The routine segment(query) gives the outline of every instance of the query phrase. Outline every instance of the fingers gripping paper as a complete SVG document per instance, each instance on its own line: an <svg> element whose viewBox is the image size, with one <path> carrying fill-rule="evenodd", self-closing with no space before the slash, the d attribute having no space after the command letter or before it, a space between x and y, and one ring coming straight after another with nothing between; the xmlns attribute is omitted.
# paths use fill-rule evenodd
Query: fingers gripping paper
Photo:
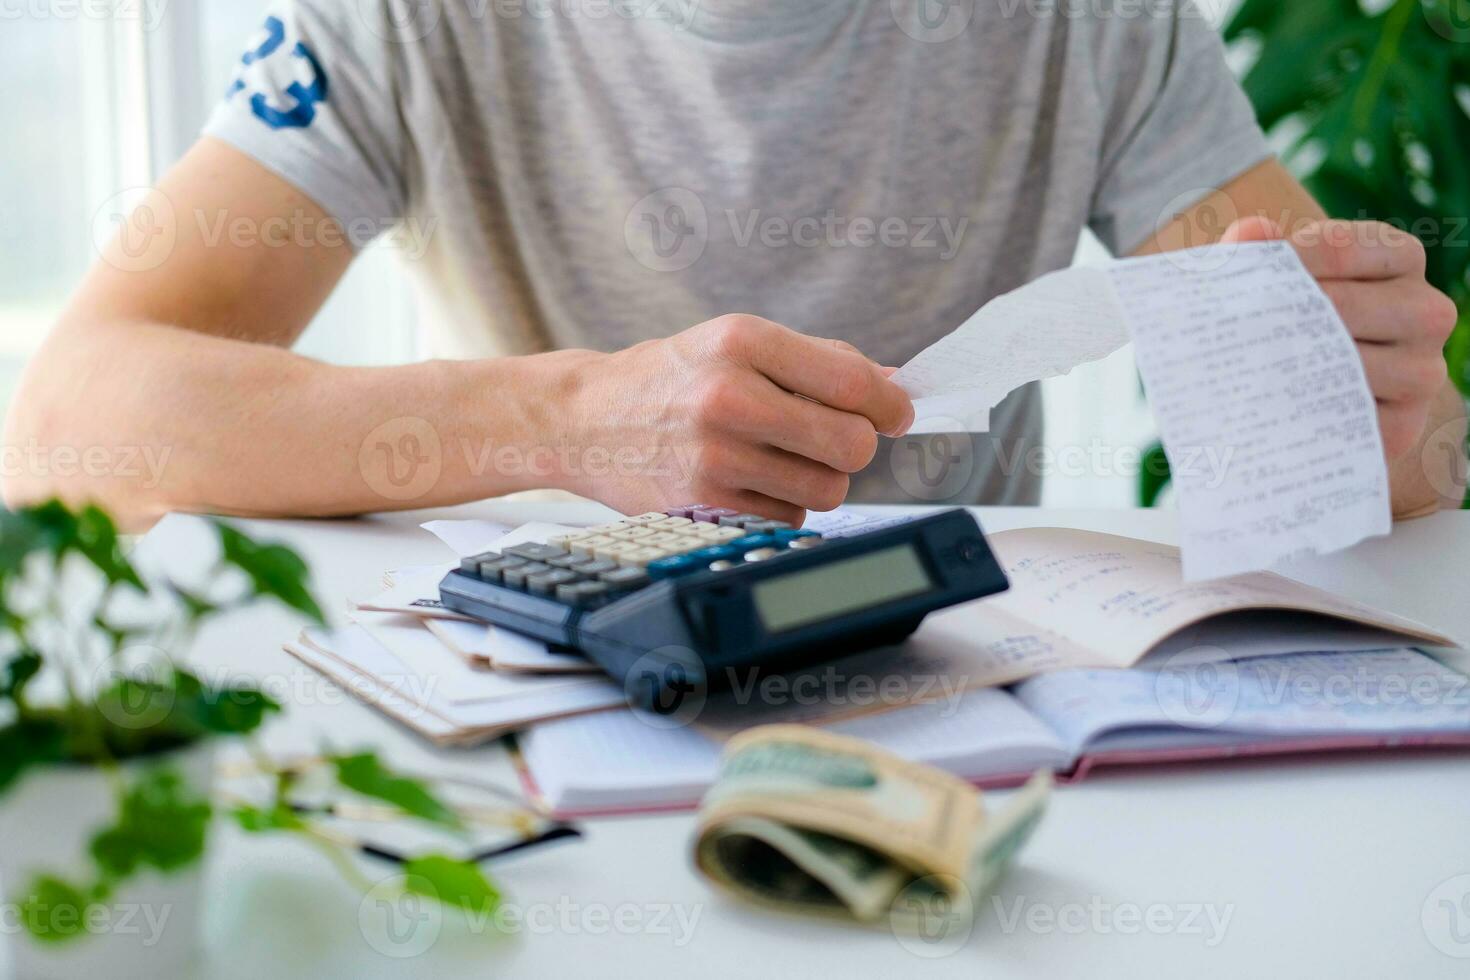
<svg viewBox="0 0 1470 980"><path fill-rule="evenodd" d="M1159 423L1179 498L1184 576L1192 581L1265 568L1290 555L1332 552L1391 529L1389 487L1375 403L1353 340L1331 303L1287 243L1271 242L1207 247L1055 273L996 300L893 376L916 399L916 432L987 429L989 411L1018 384L1066 373L1072 366L1110 354L1131 334L1148 396Z"/></svg>

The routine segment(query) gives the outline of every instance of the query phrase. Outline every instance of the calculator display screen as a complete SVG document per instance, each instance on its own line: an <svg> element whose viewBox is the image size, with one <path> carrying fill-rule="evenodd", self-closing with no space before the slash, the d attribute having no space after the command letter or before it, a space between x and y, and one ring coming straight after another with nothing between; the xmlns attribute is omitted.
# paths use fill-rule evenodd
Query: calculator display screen
<svg viewBox="0 0 1470 980"><path fill-rule="evenodd" d="M822 620L923 593L931 587L931 580L915 548L911 545L900 545L758 582L751 587L754 604L766 631L776 633L802 627Z"/></svg>

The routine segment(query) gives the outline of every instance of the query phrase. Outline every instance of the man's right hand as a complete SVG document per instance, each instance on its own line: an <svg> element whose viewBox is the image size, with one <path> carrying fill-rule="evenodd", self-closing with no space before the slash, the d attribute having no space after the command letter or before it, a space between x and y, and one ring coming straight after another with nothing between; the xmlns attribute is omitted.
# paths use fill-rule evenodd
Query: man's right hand
<svg viewBox="0 0 1470 980"><path fill-rule="evenodd" d="M558 483L627 514L694 501L733 508L799 524L806 510L829 511L845 500L851 475L869 464L877 451L878 435L898 436L906 432L915 417L911 401L882 368L846 342L813 338L759 317L727 314L668 338L646 342L612 355L584 354L573 370L577 380L569 392L559 457L566 469Z"/></svg>

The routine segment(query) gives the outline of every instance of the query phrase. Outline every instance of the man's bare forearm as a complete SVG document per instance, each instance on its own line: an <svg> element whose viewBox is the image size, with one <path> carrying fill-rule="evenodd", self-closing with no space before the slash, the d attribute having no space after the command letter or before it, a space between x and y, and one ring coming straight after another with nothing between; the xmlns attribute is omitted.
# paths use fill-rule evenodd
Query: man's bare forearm
<svg viewBox="0 0 1470 980"><path fill-rule="evenodd" d="M126 526L143 526L172 510L253 516L338 515L455 503L561 482L561 475L538 459L538 452L562 440L556 407L580 382L582 365L602 355L577 352L473 362L427 362L399 367L361 368L330 366L277 348L147 323L61 323L32 364L10 413L4 440L5 501L12 505L56 496L105 504Z"/></svg>

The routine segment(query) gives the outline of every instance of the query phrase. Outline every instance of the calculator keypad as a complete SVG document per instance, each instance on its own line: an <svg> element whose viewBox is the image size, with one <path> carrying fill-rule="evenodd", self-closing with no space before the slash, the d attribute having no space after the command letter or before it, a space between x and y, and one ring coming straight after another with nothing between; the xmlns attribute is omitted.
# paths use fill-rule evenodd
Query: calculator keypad
<svg viewBox="0 0 1470 980"><path fill-rule="evenodd" d="M706 570L721 571L776 557L785 549L807 549L822 543L817 532L794 529L785 523L730 509L694 504L659 512L651 512L552 537L547 543L524 543L462 559L460 572L482 580L581 607L594 607L661 579Z"/></svg>

